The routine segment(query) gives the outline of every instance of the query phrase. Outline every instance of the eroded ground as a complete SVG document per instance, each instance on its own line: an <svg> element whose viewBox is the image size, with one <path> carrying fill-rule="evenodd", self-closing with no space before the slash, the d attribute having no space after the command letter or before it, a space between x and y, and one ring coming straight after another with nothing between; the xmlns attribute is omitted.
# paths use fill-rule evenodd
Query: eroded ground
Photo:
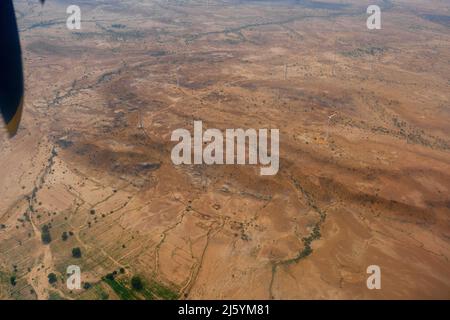
<svg viewBox="0 0 450 320"><path fill-rule="evenodd" d="M25 117L18 136L9 141L3 133L0 148L0 297L6 299L161 299L244 298L248 299L359 298L450 298L450 205L449 6L447 1L285 1L164 1L77 1L82 10L82 30L70 31L65 27L67 1L50 1L43 9L34 1L17 1L16 8L22 34L27 90ZM202 120L206 128L280 128L280 172L275 176L259 176L259 166L174 166L170 159L172 131L180 127L192 130L193 120ZM80 265L83 281L91 287L70 291L65 286L68 265ZM379 4L382 9L382 30L369 31L366 26L368 4ZM382 272L382 290L367 290L367 266L380 265ZM144 291L131 290L130 277L138 274L145 282ZM52 242L42 243L43 226L48 226ZM74 247L81 248L82 258L72 258ZM57 274L57 284L49 284L48 273Z"/></svg>

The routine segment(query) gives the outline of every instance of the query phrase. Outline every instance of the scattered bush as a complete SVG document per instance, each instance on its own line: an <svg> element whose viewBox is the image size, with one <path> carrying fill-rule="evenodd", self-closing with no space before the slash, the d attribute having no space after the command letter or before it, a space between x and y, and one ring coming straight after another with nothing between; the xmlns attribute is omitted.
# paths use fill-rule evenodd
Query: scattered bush
<svg viewBox="0 0 450 320"><path fill-rule="evenodd" d="M85 290L89 290L87 289L91 288L91 284L89 282L85 282L83 285L83 287Z"/></svg>
<svg viewBox="0 0 450 320"><path fill-rule="evenodd" d="M107 300L109 299L109 295L105 292L101 292L100 296L101 300Z"/></svg>

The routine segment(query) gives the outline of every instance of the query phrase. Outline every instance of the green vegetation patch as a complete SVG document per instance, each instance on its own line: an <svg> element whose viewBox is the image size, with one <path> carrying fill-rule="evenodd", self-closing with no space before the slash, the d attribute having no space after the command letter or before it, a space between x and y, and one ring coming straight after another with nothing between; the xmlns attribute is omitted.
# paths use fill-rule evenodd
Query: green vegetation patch
<svg viewBox="0 0 450 320"><path fill-rule="evenodd" d="M94 289L96 293L102 301L103 300L108 300L109 298L109 294L100 286L102 285L96 285L95 284Z"/></svg>
<svg viewBox="0 0 450 320"><path fill-rule="evenodd" d="M150 290L157 296L162 299L167 300L177 300L179 297L178 293L163 285L154 281L152 281L150 285Z"/></svg>
<svg viewBox="0 0 450 320"><path fill-rule="evenodd" d="M49 298L47 299L52 300L64 300L60 295L60 294L54 291L50 291L49 294Z"/></svg>
<svg viewBox="0 0 450 320"><path fill-rule="evenodd" d="M143 299L150 300L160 299L167 300L177 300L179 297L178 293L160 283L153 280L149 283L143 280L142 280L140 276L134 275L130 280L128 285L123 284L127 281L117 279L114 273L111 273L102 278L103 281L110 286L112 290L116 293L121 300L139 300Z"/></svg>
<svg viewBox="0 0 450 320"><path fill-rule="evenodd" d="M120 282L115 279L112 277L103 277L103 281L108 284L119 297L122 300L139 300L139 297L135 295L135 293Z"/></svg>

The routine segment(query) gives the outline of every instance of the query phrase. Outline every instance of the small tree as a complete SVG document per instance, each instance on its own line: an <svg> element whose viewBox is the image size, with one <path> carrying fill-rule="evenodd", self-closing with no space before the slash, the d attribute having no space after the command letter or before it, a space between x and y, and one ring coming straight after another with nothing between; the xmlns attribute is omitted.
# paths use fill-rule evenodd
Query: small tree
<svg viewBox="0 0 450 320"><path fill-rule="evenodd" d="M50 284L53 284L57 282L57 278L55 274L54 273L50 273L48 276L48 280Z"/></svg>
<svg viewBox="0 0 450 320"><path fill-rule="evenodd" d="M143 284L141 278L138 276L133 276L131 280L131 284L134 289L139 291L143 289Z"/></svg>
<svg viewBox="0 0 450 320"><path fill-rule="evenodd" d="M67 232L63 232L62 235L62 240L65 241L68 239L68 235Z"/></svg>
<svg viewBox="0 0 450 320"><path fill-rule="evenodd" d="M81 258L81 249L78 247L74 248L72 250L72 256L75 258Z"/></svg>

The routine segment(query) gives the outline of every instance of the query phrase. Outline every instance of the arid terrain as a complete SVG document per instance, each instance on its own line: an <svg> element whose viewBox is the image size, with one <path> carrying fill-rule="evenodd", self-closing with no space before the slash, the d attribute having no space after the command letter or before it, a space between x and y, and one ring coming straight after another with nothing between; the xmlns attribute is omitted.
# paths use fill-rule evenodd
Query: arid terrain
<svg viewBox="0 0 450 320"><path fill-rule="evenodd" d="M82 30L69 30L66 26L68 0L48 0L44 7L34 0L14 1L21 34L26 84L24 117L18 134L10 140L4 131L0 131L0 299L450 299L450 4L448 0L324 0L320 1L172 0L128 0L74 1L82 11ZM258 165L173 165L171 131L182 127L192 131L193 120L202 120L205 128L276 128L280 130L280 169L276 176L260 176ZM373 3L382 7L382 30L368 30L366 8ZM83 288L70 291L66 286L68 265L81 266ZM381 289L369 290L366 284L370 264L381 267ZM144 288L136 291L129 282L134 275L143 280ZM81 257L73 257L72 249L80 248ZM48 279L53 272L57 282Z"/></svg>

